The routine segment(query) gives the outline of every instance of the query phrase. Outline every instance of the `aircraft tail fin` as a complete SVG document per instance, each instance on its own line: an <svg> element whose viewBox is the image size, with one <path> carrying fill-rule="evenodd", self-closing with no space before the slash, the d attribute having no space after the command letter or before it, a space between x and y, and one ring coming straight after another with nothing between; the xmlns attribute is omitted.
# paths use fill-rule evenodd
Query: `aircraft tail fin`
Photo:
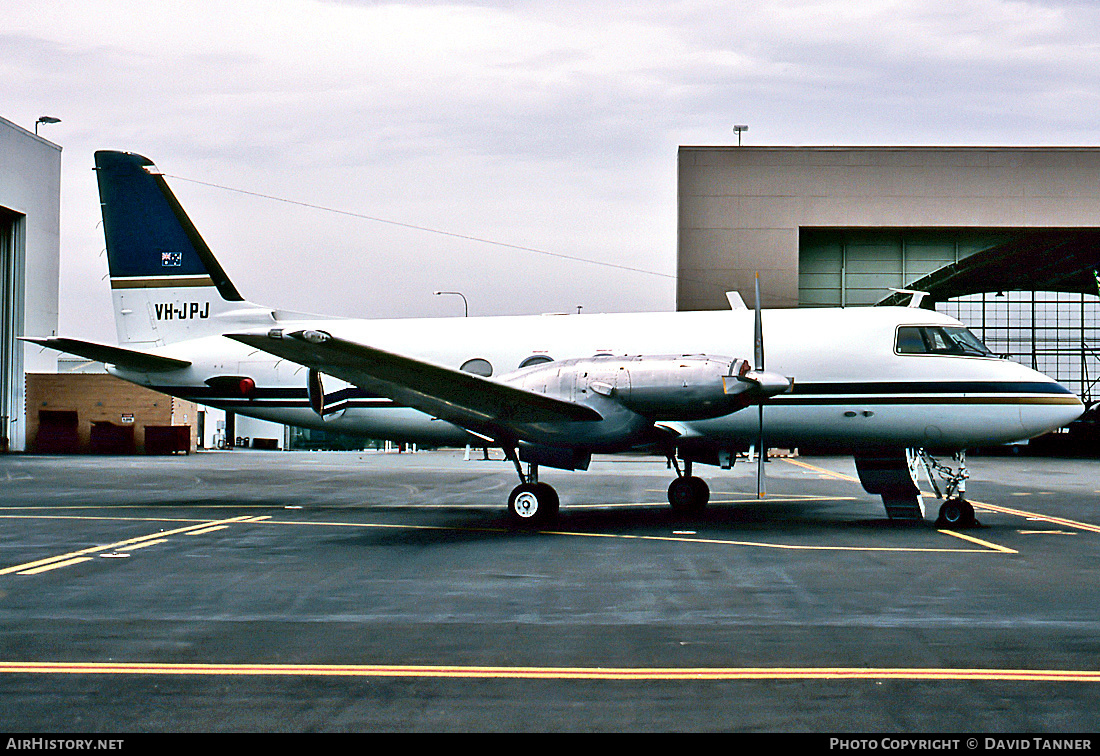
<svg viewBox="0 0 1100 756"><path fill-rule="evenodd" d="M181 206L158 169L148 158L132 153L112 151L95 152L95 166L99 188L108 261L119 342L154 346L221 332L235 325L225 321L240 312L244 320L254 323L262 308L244 301Z"/></svg>

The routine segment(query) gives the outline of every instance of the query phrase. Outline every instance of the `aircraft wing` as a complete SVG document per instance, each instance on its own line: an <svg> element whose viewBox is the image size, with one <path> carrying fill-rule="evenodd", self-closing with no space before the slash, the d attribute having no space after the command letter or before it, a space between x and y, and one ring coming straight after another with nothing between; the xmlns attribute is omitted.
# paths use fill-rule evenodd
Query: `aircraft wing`
<svg viewBox="0 0 1100 756"><path fill-rule="evenodd" d="M509 428L521 424L597 421L603 417L591 408L500 383L477 375L437 365L343 339L318 331L300 331L287 334L226 334L229 338L378 393L400 403L473 431L497 438L514 434Z"/></svg>
<svg viewBox="0 0 1100 756"><path fill-rule="evenodd" d="M102 362L133 370L147 372L159 372L183 369L191 365L189 361L112 346L68 338L48 337L49 338L20 337L20 340L83 357L90 360Z"/></svg>

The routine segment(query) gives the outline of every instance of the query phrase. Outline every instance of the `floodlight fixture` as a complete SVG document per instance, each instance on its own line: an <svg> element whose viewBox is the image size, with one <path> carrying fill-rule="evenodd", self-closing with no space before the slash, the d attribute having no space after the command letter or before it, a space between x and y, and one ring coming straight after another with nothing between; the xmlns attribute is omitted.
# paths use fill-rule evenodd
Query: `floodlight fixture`
<svg viewBox="0 0 1100 756"><path fill-rule="evenodd" d="M59 123L61 119L55 117L49 116L42 116L37 119L35 126L35 134L38 135L38 128L39 124L52 124Z"/></svg>
<svg viewBox="0 0 1100 756"><path fill-rule="evenodd" d="M468 304L467 299L463 293L456 291L435 291L434 295L438 296L443 295L455 295L461 297L463 301L464 305L464 317L468 317Z"/></svg>

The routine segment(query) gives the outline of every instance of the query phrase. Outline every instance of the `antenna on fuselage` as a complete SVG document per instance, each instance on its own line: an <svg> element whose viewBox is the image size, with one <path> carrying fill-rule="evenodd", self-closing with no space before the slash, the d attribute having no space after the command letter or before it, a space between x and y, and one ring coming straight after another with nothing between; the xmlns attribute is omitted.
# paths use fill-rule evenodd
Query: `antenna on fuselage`
<svg viewBox="0 0 1100 756"><path fill-rule="evenodd" d="M895 288L889 288L890 291L901 294L908 294L912 296L909 302L906 306L910 308L919 308L924 298L929 295L929 292Z"/></svg>

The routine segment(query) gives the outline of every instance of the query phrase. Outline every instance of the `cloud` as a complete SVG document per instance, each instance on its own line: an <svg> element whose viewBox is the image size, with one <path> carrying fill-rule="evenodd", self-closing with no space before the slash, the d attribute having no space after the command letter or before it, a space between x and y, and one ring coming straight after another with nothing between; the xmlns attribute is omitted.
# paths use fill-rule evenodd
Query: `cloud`
<svg viewBox="0 0 1100 756"><path fill-rule="evenodd" d="M147 155L172 177L169 181L243 292L265 303L345 314L410 316L451 313L435 289L464 290L475 314L672 308L676 237L676 149L679 144L729 144L732 123L749 123L746 144L1070 144L1094 142L1100 89L1100 11L1090 3L992 0L911 3L827 0L739 5L722 2L323 2L311 0L170 3L146 2L17 3L0 0L6 22L0 41L0 70L8 86L5 117L26 125L45 112L64 120L42 134L64 145L62 325L76 336L109 338L110 317L89 317L104 306L102 242L90 155L97 148L127 149ZM182 177L654 272L646 275L402 229L187 183Z"/></svg>

